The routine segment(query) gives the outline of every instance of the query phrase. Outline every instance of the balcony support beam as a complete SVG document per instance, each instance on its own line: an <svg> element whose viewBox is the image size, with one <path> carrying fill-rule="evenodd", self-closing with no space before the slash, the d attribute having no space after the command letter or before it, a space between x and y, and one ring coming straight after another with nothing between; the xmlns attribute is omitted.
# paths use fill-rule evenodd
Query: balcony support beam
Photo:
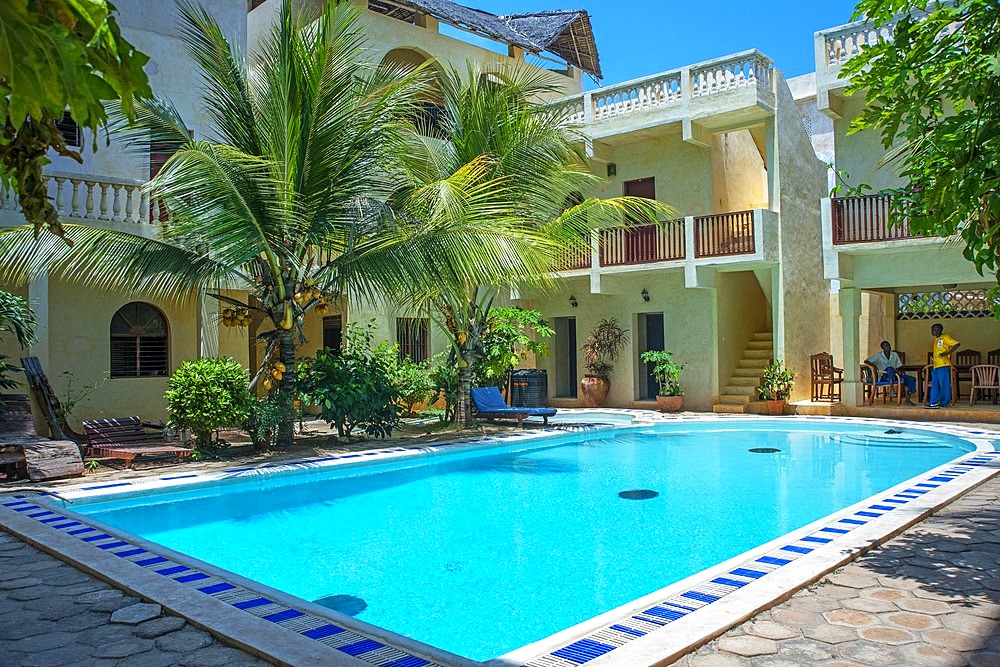
<svg viewBox="0 0 1000 667"><path fill-rule="evenodd" d="M817 93L817 107L819 111L828 117L834 120L842 120L844 113L844 101L842 97L835 92L828 89L820 89Z"/></svg>
<svg viewBox="0 0 1000 667"><path fill-rule="evenodd" d="M689 118L682 119L682 137L685 142L701 147L706 148L712 146L713 136L712 132L703 126L693 121Z"/></svg>

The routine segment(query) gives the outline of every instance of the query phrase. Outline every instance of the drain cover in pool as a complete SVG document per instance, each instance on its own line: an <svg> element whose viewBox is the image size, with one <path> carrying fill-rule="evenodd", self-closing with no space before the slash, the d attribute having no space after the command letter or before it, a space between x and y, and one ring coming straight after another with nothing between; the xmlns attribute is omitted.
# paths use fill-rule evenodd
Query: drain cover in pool
<svg viewBox="0 0 1000 667"><path fill-rule="evenodd" d="M776 448L752 448L747 451L754 453L777 453L781 451L780 449Z"/></svg>
<svg viewBox="0 0 1000 667"><path fill-rule="evenodd" d="M655 491L647 489L635 489L633 490L626 490L618 493L619 497L624 499L639 500L644 500L657 497L659 493Z"/></svg>

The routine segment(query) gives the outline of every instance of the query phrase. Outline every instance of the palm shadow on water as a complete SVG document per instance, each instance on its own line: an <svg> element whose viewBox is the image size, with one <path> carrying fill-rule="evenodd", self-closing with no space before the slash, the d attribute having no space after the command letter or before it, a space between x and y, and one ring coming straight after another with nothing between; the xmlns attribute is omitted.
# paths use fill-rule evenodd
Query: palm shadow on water
<svg viewBox="0 0 1000 667"><path fill-rule="evenodd" d="M951 611L978 617L983 623L976 622L978 629L966 628L965 632L979 639L979 647L962 654L969 660L980 653L991 665L1000 653L1000 477L994 477L910 528L905 533L874 549L855 562L892 587L911 591L915 597L937 600L949 604Z"/></svg>

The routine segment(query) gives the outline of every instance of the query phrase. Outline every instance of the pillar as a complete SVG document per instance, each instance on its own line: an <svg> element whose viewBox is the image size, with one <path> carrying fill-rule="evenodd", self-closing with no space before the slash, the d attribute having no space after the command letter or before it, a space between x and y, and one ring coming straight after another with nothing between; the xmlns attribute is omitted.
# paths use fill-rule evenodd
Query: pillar
<svg viewBox="0 0 1000 667"><path fill-rule="evenodd" d="M844 357L842 361L843 372L842 401L846 406L855 407L861 403L862 393L859 368L862 359L860 347L860 333L859 326L862 309L861 290L853 287L847 288L842 285L839 294L840 313L842 321L843 347Z"/></svg>

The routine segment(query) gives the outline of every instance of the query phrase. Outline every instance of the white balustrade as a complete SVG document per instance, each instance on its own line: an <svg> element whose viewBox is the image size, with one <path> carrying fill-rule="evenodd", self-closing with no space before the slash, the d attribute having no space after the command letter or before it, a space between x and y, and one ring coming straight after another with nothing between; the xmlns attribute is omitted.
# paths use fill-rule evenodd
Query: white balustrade
<svg viewBox="0 0 1000 667"><path fill-rule="evenodd" d="M59 217L136 224L151 224L147 193L143 189L145 184L141 181L89 176L80 174L46 173L49 195ZM15 210L19 208L14 193L0 185L0 208Z"/></svg>
<svg viewBox="0 0 1000 667"><path fill-rule="evenodd" d="M861 52L864 48L877 42L879 38L892 40L895 20L876 29L869 22L859 22L851 24L847 27L824 34L825 51L827 55L827 65L838 67Z"/></svg>
<svg viewBox="0 0 1000 667"><path fill-rule="evenodd" d="M703 65L691 67L692 97L715 94L739 88L756 85L766 90L770 90L770 73L771 61L755 51Z"/></svg>
<svg viewBox="0 0 1000 667"><path fill-rule="evenodd" d="M578 124L609 119L653 108L679 104L687 98L720 93L742 87L755 85L764 90L770 91L770 70L773 62L755 49L723 58L693 65L690 69L690 76L685 76L687 69L674 70L608 87L597 89L591 92L553 102L550 107L557 116L572 124Z"/></svg>

